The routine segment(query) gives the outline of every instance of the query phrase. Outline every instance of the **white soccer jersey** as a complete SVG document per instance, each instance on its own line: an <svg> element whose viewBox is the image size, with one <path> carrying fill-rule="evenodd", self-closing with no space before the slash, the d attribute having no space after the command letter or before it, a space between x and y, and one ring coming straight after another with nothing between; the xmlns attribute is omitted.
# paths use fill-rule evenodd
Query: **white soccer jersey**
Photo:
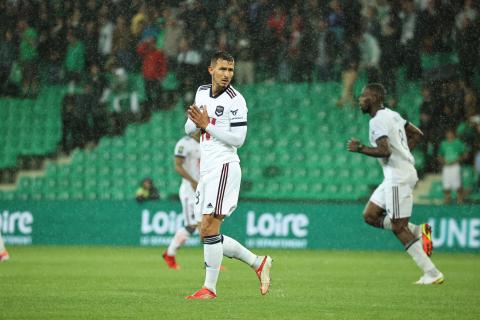
<svg viewBox="0 0 480 320"><path fill-rule="evenodd" d="M199 180L200 153L200 147L198 142L194 139L189 136L184 136L176 144L174 153L175 157L180 157L184 158L184 167L188 174L197 181ZM183 178L181 188L187 187L191 189L191 185L190 182Z"/></svg>
<svg viewBox="0 0 480 320"><path fill-rule="evenodd" d="M198 88L195 98L195 105L201 108L206 105L211 125L226 132L231 130L232 127L247 126L247 115L248 111L245 100L241 94L231 86L228 87L215 96L212 96L212 90L211 85L203 85ZM222 141L212 136L206 132L202 132L200 143L201 149L201 158L200 171L202 175L210 171L215 168L221 168L223 164L231 162L240 162L237 152L237 148Z"/></svg>
<svg viewBox="0 0 480 320"><path fill-rule="evenodd" d="M386 158L380 158L379 161L383 169L385 180L395 183L405 183L418 180L417 174L414 165L414 158L409 149L407 138L405 131L405 127L408 122L399 115L398 113L387 108L384 108L379 110L369 123L369 139L372 146L377 147L376 141L380 138L386 136L388 139L391 151L390 157Z"/></svg>

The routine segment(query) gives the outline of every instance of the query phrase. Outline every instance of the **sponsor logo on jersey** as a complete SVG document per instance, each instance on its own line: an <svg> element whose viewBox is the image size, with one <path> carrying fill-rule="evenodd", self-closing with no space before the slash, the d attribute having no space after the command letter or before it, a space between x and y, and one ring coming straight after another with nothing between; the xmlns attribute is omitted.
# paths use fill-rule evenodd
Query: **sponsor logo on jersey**
<svg viewBox="0 0 480 320"><path fill-rule="evenodd" d="M222 106L217 106L215 112L216 115L218 116L222 116L224 111L224 107Z"/></svg>
<svg viewBox="0 0 480 320"><path fill-rule="evenodd" d="M236 115L238 111L238 109L234 110L231 110L232 115L235 116L236 116Z"/></svg>

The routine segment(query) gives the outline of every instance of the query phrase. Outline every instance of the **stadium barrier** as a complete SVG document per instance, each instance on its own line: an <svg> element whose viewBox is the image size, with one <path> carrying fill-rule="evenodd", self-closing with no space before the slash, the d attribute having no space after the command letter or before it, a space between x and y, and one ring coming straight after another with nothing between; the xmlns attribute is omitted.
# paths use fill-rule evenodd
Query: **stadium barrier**
<svg viewBox="0 0 480 320"><path fill-rule="evenodd" d="M134 246L167 246L176 229L184 222L179 203L167 201L152 202L139 204L133 201L3 201L0 204L0 230L7 244L22 245L111 245ZM370 250L401 250L402 246L389 232L375 229L366 225L362 218L363 204L314 204L241 202L233 215L225 220L222 231L250 247L265 248ZM415 206L412 221L417 223L429 221L433 228L433 237L435 249L441 251L480 252L480 206L420 206ZM187 244L191 246L199 245L198 237L192 237Z"/></svg>

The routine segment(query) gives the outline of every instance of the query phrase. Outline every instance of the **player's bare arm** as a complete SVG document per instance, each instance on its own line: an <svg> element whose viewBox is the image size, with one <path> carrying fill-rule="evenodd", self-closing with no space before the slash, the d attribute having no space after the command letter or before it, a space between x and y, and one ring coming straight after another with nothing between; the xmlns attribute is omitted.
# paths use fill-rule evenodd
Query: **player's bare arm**
<svg viewBox="0 0 480 320"><path fill-rule="evenodd" d="M191 185L194 190L196 189L198 182L188 173L184 167L185 159L182 157L176 156L174 162L176 172L185 179L190 182Z"/></svg>
<svg viewBox="0 0 480 320"><path fill-rule="evenodd" d="M347 146L348 151L353 152L361 153L371 157L380 158L388 158L391 154L391 150L388 141L388 137L381 137L376 140L377 147L372 147L366 146L360 143L358 139L353 138L348 141Z"/></svg>
<svg viewBox="0 0 480 320"><path fill-rule="evenodd" d="M424 134L423 133L419 128L414 125L410 123L409 122L405 128L406 134L407 136L408 146L410 150L413 150L416 146L421 140Z"/></svg>
<svg viewBox="0 0 480 320"><path fill-rule="evenodd" d="M195 105L191 105L187 112L188 113L188 117L194 122L198 129L199 128L205 130L209 123L209 119L207 110L206 105L203 109L203 111Z"/></svg>

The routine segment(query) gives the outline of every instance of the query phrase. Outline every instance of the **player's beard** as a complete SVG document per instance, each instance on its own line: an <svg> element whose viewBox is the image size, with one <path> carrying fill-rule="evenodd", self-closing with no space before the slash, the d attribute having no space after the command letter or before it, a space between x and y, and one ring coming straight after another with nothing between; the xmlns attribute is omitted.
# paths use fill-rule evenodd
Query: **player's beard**
<svg viewBox="0 0 480 320"><path fill-rule="evenodd" d="M364 103L364 106L360 105L360 108L363 114L367 114L370 113L371 108L371 104L367 103Z"/></svg>

